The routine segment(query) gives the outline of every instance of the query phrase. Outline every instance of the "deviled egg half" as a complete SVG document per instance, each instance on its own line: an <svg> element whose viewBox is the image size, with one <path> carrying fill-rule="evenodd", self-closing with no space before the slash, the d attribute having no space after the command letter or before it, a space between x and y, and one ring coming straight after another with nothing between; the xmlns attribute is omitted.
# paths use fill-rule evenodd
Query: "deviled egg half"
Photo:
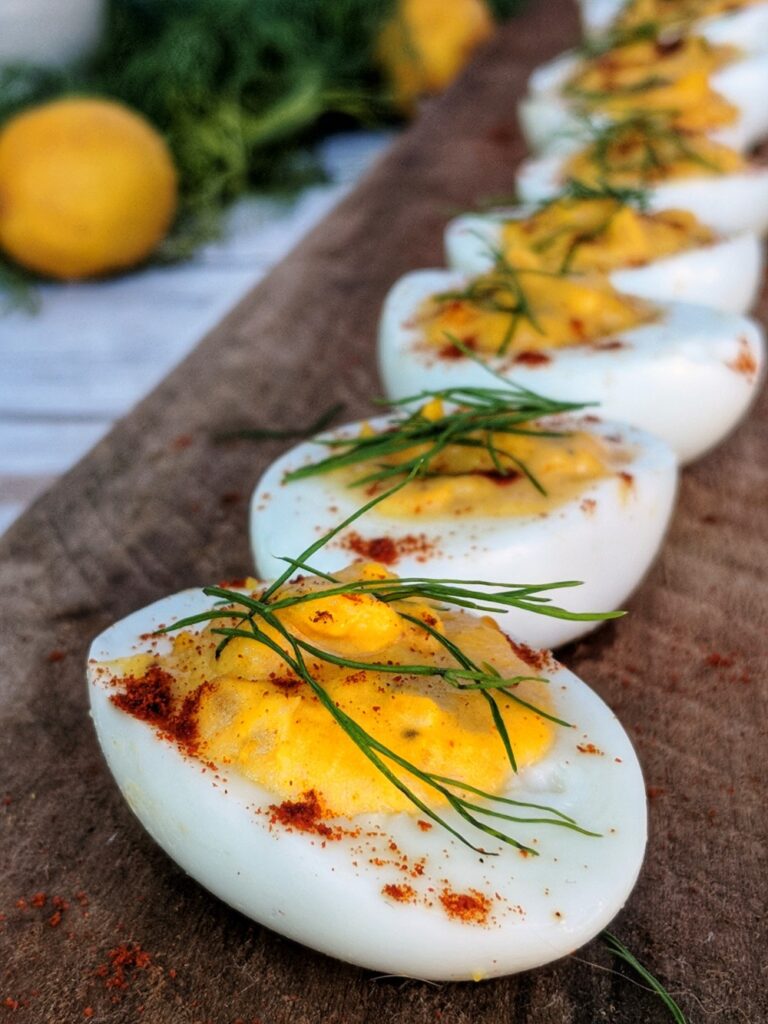
<svg viewBox="0 0 768 1024"><path fill-rule="evenodd" d="M762 235L768 230L768 167L747 160L739 153L700 134L684 133L672 129L664 119L638 117L594 131L594 139L587 147L572 154L550 154L522 161L517 173L517 193L524 204L541 202L556 197L571 180L592 188L642 189L646 192L649 209L655 211L678 209L689 211L704 225L723 235L753 232Z"/></svg>
<svg viewBox="0 0 768 1024"><path fill-rule="evenodd" d="M559 197L539 207L502 209L482 214L464 214L449 223L444 237L448 265L469 275L492 271L499 252L513 266L529 266L556 273L605 273L617 290L647 298L691 302L739 313L747 311L755 301L763 271L763 248L757 236L748 232L724 237L699 222L693 214L683 210L662 210L655 213L643 212L643 194L574 186Z"/></svg>
<svg viewBox="0 0 768 1024"><path fill-rule="evenodd" d="M284 551L304 549L369 497L401 481L415 466L419 475L336 536L310 560L319 571L331 571L344 557L375 558L405 577L494 578L529 583L550 579L580 581L582 585L561 592L561 599L573 613L619 609L645 574L660 547L673 507L677 472L675 455L665 443L634 428L574 414L540 415L549 403L502 386L432 395L424 405L367 423L352 424L295 447L270 466L258 484L251 503L251 538L258 574L268 577L282 571ZM538 647L554 647L584 635L598 624L594 621L531 615L523 609L502 607L492 614L506 632Z"/></svg>
<svg viewBox="0 0 768 1024"><path fill-rule="evenodd" d="M379 368L387 396L398 400L421 391L486 384L488 368L469 356L479 356L492 370L529 389L566 401L599 403L601 416L625 422L656 435L671 445L681 463L692 461L717 443L741 420L758 388L764 362L764 339L761 327L749 318L692 304L651 302L616 292L604 277L568 277L535 270L518 270L500 262L495 272L472 278L454 271L424 270L405 275L393 288L386 299L380 323Z"/></svg>
<svg viewBox="0 0 768 1024"><path fill-rule="evenodd" d="M579 0L583 25L587 33L600 33L608 30L622 32L650 25L656 30L681 30L692 31L716 44L733 44L749 51L768 50L768 3L764 0Z"/></svg>
<svg viewBox="0 0 768 1024"><path fill-rule="evenodd" d="M570 151L589 141L588 121L604 125L643 113L666 116L674 130L702 133L737 150L746 150L768 134L768 105L762 100L768 91L768 50L750 55L731 45L715 45L698 36L649 37L647 33L630 35L624 40L589 57L572 50L536 69L529 80L529 95L520 102L519 113L524 136L533 150Z"/></svg>
<svg viewBox="0 0 768 1024"><path fill-rule="evenodd" d="M106 760L126 800L147 831L186 872L241 913L314 949L379 972L439 980L477 980L529 969L568 954L600 932L624 905L640 869L646 838L646 801L641 771L630 741L613 713L584 683L544 653L513 642L490 620L453 607L436 585L409 586L371 562L323 579L307 576L272 590L254 580L242 588L183 592L136 612L98 636L89 652L88 675L92 717ZM154 631L186 618L187 625L159 638Z"/></svg>

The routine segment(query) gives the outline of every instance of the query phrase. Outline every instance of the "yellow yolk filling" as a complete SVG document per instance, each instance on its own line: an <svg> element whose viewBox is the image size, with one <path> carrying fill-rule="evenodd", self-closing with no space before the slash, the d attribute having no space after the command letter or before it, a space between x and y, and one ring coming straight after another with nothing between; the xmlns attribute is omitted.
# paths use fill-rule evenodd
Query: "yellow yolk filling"
<svg viewBox="0 0 768 1024"><path fill-rule="evenodd" d="M382 502L375 511L378 515L395 518L484 516L491 517L544 516L581 494L587 486L617 470L625 462L618 453L609 452L599 437L586 432L575 432L554 437L495 434L490 438L502 465L510 474L506 476L499 474L489 452L482 448L449 446L428 464L430 476L412 481L409 485ZM387 461L391 464L416 456L419 451L415 448ZM522 462L544 489L542 494L519 467ZM355 467L356 476L364 475L367 466Z"/></svg>
<svg viewBox="0 0 768 1024"><path fill-rule="evenodd" d="M609 272L618 268L641 266L655 260L715 241L714 233L699 222L693 214L679 210L669 210L646 215L611 198L592 200L557 200L526 219L505 222L501 229L502 250L508 262L515 266L531 252L537 257L541 269L553 272Z"/></svg>
<svg viewBox="0 0 768 1024"><path fill-rule="evenodd" d="M259 642L235 637L216 660L214 653L220 638L208 632L177 634L170 652L151 661L172 676L179 700L203 686L197 716L201 758L235 770L268 790L276 802L296 800L313 790L329 815L350 816L364 812L418 812L411 802L382 776L325 709L306 683L298 680L278 655ZM307 665L333 702L376 739L423 770L457 779L489 792L500 792L511 777L510 766L487 704L479 692L458 691L439 678L338 667L307 655ZM308 601L278 614L293 635L347 660L401 664L456 665L436 639L369 594L352 594ZM403 609L443 633L478 663L491 663L506 678L539 674L519 658L493 620L408 603ZM552 744L553 723L500 694L497 699L520 768L538 761ZM549 709L546 683L526 680L513 691L521 698L545 711ZM445 800L417 778L408 774L404 782L429 805L439 807ZM341 578L387 578L391 575L373 562L338 573ZM328 586L324 581L312 577L282 588L281 596ZM146 671L149 661L145 655L119 663L123 676Z"/></svg>
<svg viewBox="0 0 768 1024"><path fill-rule="evenodd" d="M616 187L641 187L668 180L689 177L715 176L741 171L745 166L745 161L735 150L712 141L702 135L684 135L659 125L639 125L630 122L609 132L603 140L593 144L567 161L563 176L596 187L607 184Z"/></svg>
<svg viewBox="0 0 768 1024"><path fill-rule="evenodd" d="M512 276L505 273L494 272L474 278L465 292L431 297L422 307L417 319L427 344L438 348L447 355L456 354L449 338L455 337L478 352L496 354L530 352L581 344L613 336L651 320L655 314L652 304L618 293L605 278L572 278L557 276L531 269L520 269ZM536 255L530 254L529 263L536 263Z"/></svg>
<svg viewBox="0 0 768 1024"><path fill-rule="evenodd" d="M630 0L623 9L616 22L617 27L630 28L650 23L666 26L672 24L687 24L693 21L752 6L762 0Z"/></svg>
<svg viewBox="0 0 768 1024"><path fill-rule="evenodd" d="M705 131L732 123L738 118L738 110L710 87L709 74L739 57L738 48L730 46L714 46L699 37L690 37L667 45L654 40L640 40L618 47L587 62L565 87L565 91L585 113L603 113L614 119L637 112L666 113L676 128L687 131Z"/></svg>

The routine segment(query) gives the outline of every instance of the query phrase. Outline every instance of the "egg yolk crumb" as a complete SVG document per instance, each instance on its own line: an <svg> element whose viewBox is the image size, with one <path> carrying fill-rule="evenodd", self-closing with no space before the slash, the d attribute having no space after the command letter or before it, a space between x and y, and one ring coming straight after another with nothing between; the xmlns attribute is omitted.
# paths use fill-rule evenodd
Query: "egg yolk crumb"
<svg viewBox="0 0 768 1024"><path fill-rule="evenodd" d="M501 229L502 250L507 261L514 265L531 253L537 257L541 269L557 273L607 273L621 267L638 267L694 247L712 244L716 239L714 232L700 223L694 215L686 211L671 209L652 214L641 212L612 198L582 199L557 199L526 219L505 221Z"/></svg>
<svg viewBox="0 0 768 1024"><path fill-rule="evenodd" d="M457 338L470 348L481 353L516 355L587 343L615 335L653 319L657 312L650 303L618 293L605 278L596 275L582 278L559 276L539 271L535 254L526 257L522 251L515 269L502 267L473 279L464 290L433 296L422 305L416 319L427 345L445 353L457 353L450 339Z"/></svg>
<svg viewBox="0 0 768 1024"><path fill-rule="evenodd" d="M610 50L586 62L566 84L564 92L584 114L603 114L615 119L642 112L667 114L675 129L686 131L707 131L734 123L738 117L738 109L711 88L709 75L739 57L739 50L732 46L716 46L699 37L692 36L666 41L659 39L638 39Z"/></svg>
<svg viewBox="0 0 768 1024"><path fill-rule="evenodd" d="M607 185L618 187L640 188L672 179L722 175L742 171L746 165L743 157L737 152L700 134L680 132L663 119L638 119L624 122L607 129L589 146L569 159L565 164L564 177L595 187Z"/></svg>
<svg viewBox="0 0 768 1024"><path fill-rule="evenodd" d="M397 608L361 592L312 598L311 593L327 588L327 581L307 576L280 589L279 597L309 595L305 601L276 612L291 634L330 654L365 664L403 665L402 674L339 666L306 654L308 669L333 702L379 742L421 769L462 781L488 792L500 792L510 778L510 764L482 693L456 689L437 676L408 674L407 665L457 665L446 649L419 621L443 634L477 663L491 663L504 677L540 675L490 619L436 608L414 601ZM351 816L364 812L417 812L417 808L378 771L331 716L307 683L295 676L276 651L257 641L236 637L215 657L221 637L208 629L175 634L170 651L161 655L142 655L110 665L116 691L129 680L156 679L159 672L170 690L169 705L187 708L196 739L193 753L203 761L234 770L265 788L276 801L294 800L311 791L327 816ZM538 761L552 744L552 722L498 693L497 701L520 768ZM543 711L550 709L546 683L528 679L513 689L517 696ZM357 564L336 575L339 580L394 578L376 563ZM429 805L439 807L444 802L435 791L410 774L401 772L407 785ZM287 643L278 631L264 628L279 649ZM129 712L119 691L112 700Z"/></svg>

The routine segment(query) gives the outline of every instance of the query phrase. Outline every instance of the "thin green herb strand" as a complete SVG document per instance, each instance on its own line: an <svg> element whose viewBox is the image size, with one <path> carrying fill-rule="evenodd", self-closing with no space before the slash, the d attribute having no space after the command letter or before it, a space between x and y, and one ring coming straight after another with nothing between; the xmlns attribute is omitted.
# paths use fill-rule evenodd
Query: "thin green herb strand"
<svg viewBox="0 0 768 1024"><path fill-rule="evenodd" d="M518 767L516 758L509 734L497 703L493 696L486 691L489 687L487 678L481 676L472 688L477 688L479 683L483 684L481 688L481 693L489 707L494 725L502 741L508 761L513 772L517 773ZM428 623L406 613L401 613L401 617L415 624L442 645L457 661L468 672L474 677L480 670L472 660L466 656L460 648ZM470 687L457 683L458 687L462 689L469 689ZM491 684L496 680L490 679Z"/></svg>
<svg viewBox="0 0 768 1024"><path fill-rule="evenodd" d="M493 443L493 436L499 434L550 437L563 436L562 432L520 428L543 417L584 410L590 403L562 402L545 398L502 377L452 335L446 334L447 339L464 354L469 354L490 374L504 383L504 388L478 387L463 387L424 391L389 404L394 409L437 401L456 406L436 419L425 418L421 409L396 414L391 426L371 436L354 438L321 438L317 441L332 450L331 455L285 473L284 481L289 482L346 469L362 463L375 463L415 449L419 454L403 462L385 464L353 480L349 486L361 486L384 482L405 474L427 476L434 461L448 446L473 447L487 451L499 475L508 475L501 460L508 460L542 493L546 493L543 486L523 461ZM441 472L435 475L447 476L452 474Z"/></svg>
<svg viewBox="0 0 768 1024"><path fill-rule="evenodd" d="M345 407L344 403L338 402L331 405L310 423L303 427L279 429L261 428L244 428L221 432L213 435L213 440L218 443L226 442L234 440L250 440L254 441L271 440L284 440L310 437L328 427Z"/></svg>
<svg viewBox="0 0 768 1024"><path fill-rule="evenodd" d="M721 170L711 161L691 147L683 136L661 111L658 115L640 113L606 125L596 123L588 118L583 119L586 127L592 136L591 148L595 163L605 175L626 172L639 174L642 189L651 169L664 170L677 158L685 158L717 175ZM624 136L636 133L642 138L644 154L639 164L620 166L610 160L612 146ZM664 159L656 147L663 141L671 145L671 156Z"/></svg>
<svg viewBox="0 0 768 1024"><path fill-rule="evenodd" d="M477 813L488 815L487 809L462 799L449 791L440 779L436 779L382 745L333 705L324 690L307 669L302 652L336 663L371 670L389 670L404 674L417 672L422 669L424 674L437 675L442 670L436 666L383 666L335 658L327 653L292 636L272 611L261 602L225 588L213 587L210 596L235 597L253 612L262 607L265 620L284 637L294 652L293 658L272 638L266 634L251 620L251 629L213 630L261 642L272 649L298 676L308 683L321 701L374 765L424 813L477 852L489 852L473 844L422 801L382 761L380 756L389 757L402 768L440 792L462 818L488 835L533 854L537 853L476 817ZM564 820L538 819L522 819L518 816L504 815L494 812L490 815L514 822L561 824L588 835L594 835L568 819L555 809L536 804L536 808ZM164 628L163 632L186 627L185 623L198 623L208 618L223 618L232 613L219 609L196 615ZM485 799L502 799L472 787L464 787ZM499 679L499 684L515 684L517 677L512 680ZM517 801L514 806L528 806L525 802ZM451 670L443 670L447 678ZM464 655L463 661L471 663Z"/></svg>
<svg viewBox="0 0 768 1024"><path fill-rule="evenodd" d="M687 1024L687 1018L677 1003L660 981L647 969L615 935L608 930L604 930L600 936L602 940L611 952L635 971L650 987L663 1003L675 1024Z"/></svg>
<svg viewBox="0 0 768 1024"><path fill-rule="evenodd" d="M366 593L387 603L416 599L479 607L478 601L498 602L505 605L530 606L533 611L569 617L572 613L536 602L548 600L540 595L550 588L546 585L514 585L500 588L498 593L488 594L469 589L471 581L435 581L424 578L363 580L340 583L326 574L330 587L287 596L277 593L294 571L339 532L371 508L407 484L419 470L418 464L406 479L364 505L294 559L287 559L286 571L257 597L221 586L204 587L204 594L218 599L220 606L188 617L157 631L160 635L190 626L225 619L236 620L237 626L212 626L212 633L224 637L216 650L217 657L224 645L236 636L261 643L276 653L311 689L331 715L374 766L425 815L442 826L454 837L477 852L488 853L467 838L415 794L386 763L386 759L437 791L466 823L498 841L536 855L537 851L487 823L488 816L519 823L520 817L490 810L457 795L439 778L419 768L377 740L335 704L307 667L304 654L341 667L438 677L456 688L465 689L476 685L491 707L493 720L514 768L514 756L501 715L489 691L496 689L543 717L553 717L519 698L510 687L518 686L521 676L504 680L491 665L483 672L454 643L440 640L453 653L458 667L415 665L387 665L338 657L293 635L275 612L309 600L315 601L342 593ZM536 806L556 819L524 819L528 822L550 823L594 836L554 809ZM288 650L261 629L256 620L257 616L285 640ZM465 791L493 801L495 795L465 787ZM611 617L616 613L587 613L591 619ZM429 633L430 625L417 619L418 626ZM554 587L574 585L574 581L564 581ZM479 586L494 587L484 581L475 581ZM221 607L221 602L227 602L235 607Z"/></svg>
<svg viewBox="0 0 768 1024"><path fill-rule="evenodd" d="M416 468L401 482L395 485L390 489L375 497L352 513L343 521L305 549L298 556L300 560L305 560L328 544L330 540L345 529L368 511L406 486L416 476L417 468ZM262 601L267 601L291 576L293 569L291 565L274 581L270 585L262 596Z"/></svg>
<svg viewBox="0 0 768 1024"><path fill-rule="evenodd" d="M479 853L491 853L471 843L410 790L376 755L380 754L388 758L443 795L452 807L466 820L482 831L501 841L535 855L535 851L493 828L471 814L469 808L474 806L458 797L432 778L431 774L420 769L379 742L334 703L323 688L307 670L300 649L301 644L283 625L275 616L269 616L268 620L273 627L279 630L296 652L296 662L300 667L300 672L323 704L332 714L339 724L346 723L346 732L357 744L360 749L399 790L425 814L437 821L463 843ZM552 822L561 826L575 828L566 822Z"/></svg>

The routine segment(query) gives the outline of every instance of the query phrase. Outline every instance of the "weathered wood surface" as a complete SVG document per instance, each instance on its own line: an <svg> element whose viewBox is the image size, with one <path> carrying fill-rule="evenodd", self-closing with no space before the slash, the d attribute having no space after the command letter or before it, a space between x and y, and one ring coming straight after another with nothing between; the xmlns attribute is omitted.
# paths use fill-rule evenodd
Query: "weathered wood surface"
<svg viewBox="0 0 768 1024"><path fill-rule="evenodd" d="M304 423L333 399L344 400L350 415L367 413L377 389L373 359L375 323L384 292L400 273L441 260L441 229L451 209L510 189L513 165L523 154L512 107L529 68L576 38L571 4L540 0L498 36L455 89L424 116L349 199L222 323L171 377L12 529L0 546L0 627L4 654L0 685L0 1017L21 1022L94 1020L107 1022L313 1024L368 1022L466 1024L638 1024L666 1019L654 998L605 968L615 966L596 943L572 958L528 975L481 984L432 985L379 978L300 948L233 913L184 876L148 838L123 803L102 761L86 711L83 660L91 637L113 620L171 590L242 573L248 566L245 499L263 467L279 450L278 444L214 446L210 433L235 422ZM768 532L766 526L768 401L764 397L746 425L715 454L684 474L679 510L662 557L631 605L632 616L571 649L565 659L614 706L636 742L652 795L650 850L640 882L614 929L673 989L692 1021L751 1024L767 1020L765 912L768 838L764 805ZM108 988L96 971L118 943L136 942L151 955L150 967L128 972L128 987ZM58 926L51 923L53 895L69 901ZM49 896L45 908L15 906L38 891Z"/></svg>

